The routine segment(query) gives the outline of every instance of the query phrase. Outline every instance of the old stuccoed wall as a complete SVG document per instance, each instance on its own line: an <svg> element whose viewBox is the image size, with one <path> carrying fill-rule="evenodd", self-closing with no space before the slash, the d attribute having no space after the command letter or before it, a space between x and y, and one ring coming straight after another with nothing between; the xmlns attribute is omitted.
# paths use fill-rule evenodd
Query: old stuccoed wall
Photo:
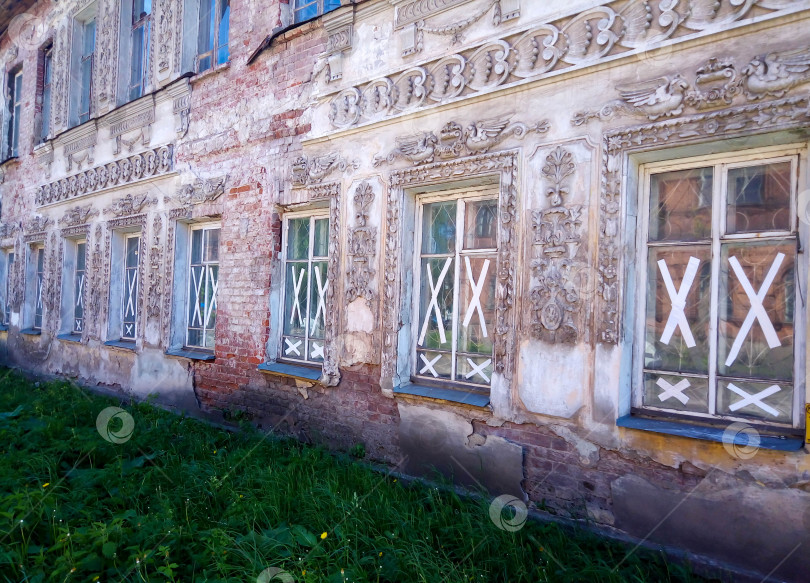
<svg viewBox="0 0 810 583"><path fill-rule="evenodd" d="M31 132L22 133L20 158L3 163L1 247L23 253L32 244L45 243L46 261L44 326L41 335L24 335L26 282L21 268L12 272L10 330L0 332L3 361L36 372L62 375L168 401L250 412L261 426L344 449L363 442L370 457L416 475L441 469L463 484L510 494L551 512L614 527L639 538L671 544L789 580L802 581L810 570L810 461L805 452L759 451L751 458L731 455L723 444L616 427L616 420L629 412L633 295L627 252L635 211L623 195L633 185L629 154L647 160L673 149L689 155L712 152L721 137L737 146L807 142L809 78L801 61L788 75L783 91L721 95L706 106L685 103L676 75L695 88L697 72L713 58L733 64L736 77L761 53L810 49L810 3L790 0L724 1L703 10L666 2L547 3L512 0L427 3L379 0L359 1L277 36L269 47L253 55L270 31L289 22L287 3L250 1L232 6L229 65L201 75L184 76L181 2L170 0L169 26L158 28L149 96L118 108L103 87L120 73L110 59L98 75L97 119L67 131L66 101L53 105L54 136L35 148ZM489 406L480 407L393 392L410 374L406 347L412 315L404 297L412 276L403 254L413 233L411 193L460 184L495 188L504 202L495 361ZM256 366L276 357L282 218L285 211L326 208L333 222L327 360L323 385L261 372ZM212 220L222 224L215 360L206 362L166 354L172 343L177 234L187 222ZM562 191L562 205L580 220L567 258L578 295L565 301L561 313L545 306L532 262L549 242L536 234L536 215L549 207L548 189ZM139 334L134 350L106 345L113 238L118 232L142 231ZM88 240L88 321L79 342L59 339L63 256L71 236ZM24 128L37 125L36 76L39 46L6 37L0 43L7 72L24 64ZM54 37L56 82L66 86L66 24L77 2L38 3L30 11L44 22L40 41ZM367 218L377 235L365 259L372 270L359 274L345 244L358 223L354 196L361 187L372 193ZM659 112L622 102L617 87L666 77L673 99ZM148 168L98 188L100 168ZM113 32L99 28L99 50L114 50ZM102 19L117 3L98 0ZM464 24L455 36L445 29L453 21ZM481 130L484 146L467 138Z"/></svg>

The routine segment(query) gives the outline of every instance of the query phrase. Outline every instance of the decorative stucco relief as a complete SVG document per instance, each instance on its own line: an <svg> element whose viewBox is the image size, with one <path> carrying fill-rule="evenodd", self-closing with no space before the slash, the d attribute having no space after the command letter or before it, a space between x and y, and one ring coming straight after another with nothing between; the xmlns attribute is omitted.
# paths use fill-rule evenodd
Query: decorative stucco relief
<svg viewBox="0 0 810 583"><path fill-rule="evenodd" d="M391 164L401 157L416 165L434 162L436 159L445 160L476 154L486 153L492 148L511 136L521 139L530 132L545 133L551 128L547 120L532 126L520 122L510 123L509 117L472 122L465 127L454 121L447 122L439 132L438 136L433 132L424 132L417 134L396 138L397 147L386 155L378 155L374 157L373 164L376 168L385 162Z"/></svg>
<svg viewBox="0 0 810 583"><path fill-rule="evenodd" d="M326 293L326 304L329 308L325 315L324 342L324 358L322 366L322 376L319 382L326 386L336 386L340 380L340 374L338 366L340 347L337 343L339 336L338 330L340 309L337 304L340 268L340 227L341 203L339 189L330 199L330 213L327 278L330 283Z"/></svg>
<svg viewBox="0 0 810 583"><path fill-rule="evenodd" d="M313 184L320 183L334 172L338 171L342 172L346 170L350 167L354 169L359 168L359 162L355 161L349 162L339 154L334 152L328 154L309 158L306 156L301 156L295 159L292 166L292 182L294 187L301 187Z"/></svg>
<svg viewBox="0 0 810 583"><path fill-rule="evenodd" d="M96 47L97 60L95 64L96 70L96 90L98 103L102 112L106 111L114 106L117 83L118 69L117 57L118 53L118 47L119 7L121 2L109 1L100 2L97 32Z"/></svg>
<svg viewBox="0 0 810 583"><path fill-rule="evenodd" d="M465 48L454 54L430 60L390 75L342 90L328 102L329 118L334 128L347 128L366 121L370 122L492 90L498 87L548 77L572 68L593 65L618 56L637 54L654 48L664 41L680 42L680 38L712 34L722 25L723 29L733 27L756 12L759 19L772 18L805 9L802 3L788 0L716 0L697 4L693 2L619 0Z"/></svg>
<svg viewBox="0 0 810 583"><path fill-rule="evenodd" d="M10 284L11 288L9 300L11 307L14 311L19 312L23 304L24 298L24 286L25 280L24 275L25 265L25 261L15 261L10 275L11 279ZM24 249L23 242L18 238L14 245L15 253L15 257L20 258L24 257Z"/></svg>
<svg viewBox="0 0 810 583"><path fill-rule="evenodd" d="M92 168L80 173L39 187L36 196L37 207L66 200L89 194L120 185L131 184L136 182L165 174L172 170L173 162L172 156L173 146L169 145L155 148L143 153L130 156L124 159Z"/></svg>
<svg viewBox="0 0 810 583"><path fill-rule="evenodd" d="M161 244L161 238L163 226L163 218L159 215L155 215L152 226L152 231L151 244L148 251L149 267L149 286L146 313L149 318L159 319L161 314L162 267L163 261L163 248Z"/></svg>
<svg viewBox="0 0 810 583"><path fill-rule="evenodd" d="M68 35L66 25L61 25L55 35L53 54L54 54L52 90L52 118L54 129L52 133L56 133L67 128L68 102L69 68L70 70Z"/></svg>
<svg viewBox="0 0 810 583"><path fill-rule="evenodd" d="M139 194L129 194L115 200L102 211L106 215L112 215L116 217L123 217L140 213L146 206L157 204L157 199L153 197L151 198L145 193Z"/></svg>
<svg viewBox="0 0 810 583"><path fill-rule="evenodd" d="M327 200L339 196L340 190L340 183L336 182L331 182L329 183L324 183L312 185L307 189L308 199L310 201Z"/></svg>
<svg viewBox="0 0 810 583"><path fill-rule="evenodd" d="M45 267L46 278L42 295L44 308L52 315L46 321L47 330L57 331L61 300L62 270L64 254L64 247L61 237L57 237L56 233L51 233L49 244L49 251L47 263Z"/></svg>
<svg viewBox="0 0 810 583"><path fill-rule="evenodd" d="M163 273L162 313L161 328L161 335L165 347L171 346L170 337L171 307L173 274L174 268L174 262L171 260L174 256L175 233L176 221L178 214L176 211L182 211L186 209L176 209L169 212L166 228L166 234L163 247L164 266Z"/></svg>
<svg viewBox="0 0 810 583"><path fill-rule="evenodd" d="M113 155L119 155L122 150L122 146L126 148L128 152L132 152L136 144L140 142L142 146L147 147L151 140L151 126L155 120L155 112L153 107L119 121L110 124L109 129L110 137L114 139ZM130 138L125 138L124 134L131 134Z"/></svg>
<svg viewBox="0 0 810 583"><path fill-rule="evenodd" d="M347 269L346 302L350 303L359 297L364 297L368 302L372 302L376 295L372 283L375 273L373 265L376 254L377 238L377 228L368 224L370 209L375 197L374 188L366 180L357 187L353 196L353 202L355 210L355 225L348 230L347 256L349 264Z"/></svg>
<svg viewBox="0 0 810 583"><path fill-rule="evenodd" d="M215 200L224 193L228 175L218 177L205 179L198 179L192 184L183 185L179 190L177 197L178 202L187 206L211 202Z"/></svg>
<svg viewBox="0 0 810 583"><path fill-rule="evenodd" d="M24 226L25 240L27 242L39 240L44 240L44 232L52 223L51 219L47 217L39 215L32 217L26 221Z"/></svg>
<svg viewBox="0 0 810 583"><path fill-rule="evenodd" d="M767 102L763 102L675 119L669 119L645 125L614 130L604 133L602 141L602 170L600 192L598 263L597 269L599 308L598 338L601 343L614 344L618 342L621 325L621 303L622 243L621 239L623 199L622 194L622 178L627 154L634 151L701 141L722 140L743 135L747 136L783 129L796 129L806 127L810 121L810 96L801 96Z"/></svg>
<svg viewBox="0 0 810 583"><path fill-rule="evenodd" d="M581 243L582 205L565 205L570 189L570 178L575 172L572 153L559 145L547 155L541 173L548 182L546 193L550 203L548 208L532 211L533 246L537 254L531 263L531 272L537 283L530 291L532 307L531 329L533 337L554 342L572 342L577 340L579 332L576 322L581 301L575 276L582 264L577 257Z"/></svg>
<svg viewBox="0 0 810 583"><path fill-rule="evenodd" d="M74 163L79 171L84 165L94 163L94 150L97 143L97 132L93 131L89 134L64 144L63 152L66 160L66 168L68 172L71 171Z"/></svg>
<svg viewBox="0 0 810 583"><path fill-rule="evenodd" d="M633 84L616 86L620 99L612 101L597 110L578 111L572 118L573 125L580 125L594 119L607 120L620 113L647 118L652 121L662 118L679 116L687 110L694 112L720 106L727 106L740 101L755 102L767 97L783 97L793 88L810 81L810 47L770 53L755 57L739 72L732 59L711 58L695 72L692 84L679 73Z"/></svg>
<svg viewBox="0 0 810 583"><path fill-rule="evenodd" d="M383 279L383 331L382 378L395 378L397 366L397 345L400 328L400 291L402 278L401 253L404 234L401 230L404 191L414 187L476 177L497 175L499 179L499 239L496 292L496 315L493 356L496 371L508 378L514 370L514 356L516 352L514 328L514 308L518 241L517 243L518 204L517 187L518 155L513 150L427 164L395 171L390 174L386 210L385 249L385 271Z"/></svg>
<svg viewBox="0 0 810 583"><path fill-rule="evenodd" d="M94 208L92 204L81 206L76 206L66 210L60 219L59 224L65 227L69 227L79 225L86 223L88 219L99 215L99 211Z"/></svg>

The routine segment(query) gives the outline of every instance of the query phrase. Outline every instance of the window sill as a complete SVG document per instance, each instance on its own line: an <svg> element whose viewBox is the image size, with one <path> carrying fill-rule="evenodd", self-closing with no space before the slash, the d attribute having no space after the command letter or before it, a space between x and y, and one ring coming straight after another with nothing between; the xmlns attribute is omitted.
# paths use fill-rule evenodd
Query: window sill
<svg viewBox="0 0 810 583"><path fill-rule="evenodd" d="M748 437L740 431L732 436L724 436L725 428L721 427L711 427L680 422L674 422L629 415L617 419L616 426L632 429L722 443L731 443L731 439L735 445L748 446ZM780 451L794 452L802 449L805 441L800 437L779 437L764 435L760 435L760 441L759 448Z"/></svg>
<svg viewBox="0 0 810 583"><path fill-rule="evenodd" d="M454 402L477 407L483 408L488 406L490 402L489 396L479 393L456 388L437 387L415 384L407 384L393 388L394 395L401 394L417 396L446 401Z"/></svg>
<svg viewBox="0 0 810 583"><path fill-rule="evenodd" d="M81 334L72 333L63 334L57 335L57 339L65 341L80 343L82 338Z"/></svg>
<svg viewBox="0 0 810 583"><path fill-rule="evenodd" d="M166 351L165 354L168 356L183 358L202 361L211 361L216 360L213 351L200 350L184 348L185 349L175 349Z"/></svg>
<svg viewBox="0 0 810 583"><path fill-rule="evenodd" d="M277 362L267 362L258 365L257 369L263 372L296 379L303 380L310 382L319 382L322 376L322 369Z"/></svg>
<svg viewBox="0 0 810 583"><path fill-rule="evenodd" d="M19 161L19 155L14 155L16 156L11 156L1 161L0 162L0 166L3 166L7 164L7 163Z"/></svg>
<svg viewBox="0 0 810 583"><path fill-rule="evenodd" d="M189 82L193 84L208 78L216 75L230 68L230 59L224 63L220 64L201 72L195 73L190 77Z"/></svg>
<svg viewBox="0 0 810 583"><path fill-rule="evenodd" d="M104 345L109 347L118 348L130 351L136 351L136 344L134 340L112 340L104 343Z"/></svg>
<svg viewBox="0 0 810 583"><path fill-rule="evenodd" d="M29 328L24 329L20 330L20 334L26 335L37 336L41 335L41 329Z"/></svg>

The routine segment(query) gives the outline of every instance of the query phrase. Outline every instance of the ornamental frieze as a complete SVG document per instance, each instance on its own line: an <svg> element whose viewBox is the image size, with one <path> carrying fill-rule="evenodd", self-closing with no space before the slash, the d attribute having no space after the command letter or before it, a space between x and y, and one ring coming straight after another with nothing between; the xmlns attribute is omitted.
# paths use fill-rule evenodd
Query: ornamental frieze
<svg viewBox="0 0 810 583"><path fill-rule="evenodd" d="M71 176L39 187L36 196L36 206L42 206L79 197L122 185L131 184L165 174L173 169L173 145L168 145L151 149L143 153L133 155L123 159L95 167Z"/></svg>

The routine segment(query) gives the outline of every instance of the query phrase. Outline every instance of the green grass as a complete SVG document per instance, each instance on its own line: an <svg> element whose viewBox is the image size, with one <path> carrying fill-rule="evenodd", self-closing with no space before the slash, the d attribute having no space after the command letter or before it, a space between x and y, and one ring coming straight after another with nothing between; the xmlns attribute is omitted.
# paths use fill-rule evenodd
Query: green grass
<svg viewBox="0 0 810 583"><path fill-rule="evenodd" d="M450 491L402 481L375 471L347 456L335 456L322 449L262 435L245 426L243 432L231 433L139 403L125 406L136 424L130 440L117 444L103 440L96 427L96 417L107 406L120 404L94 395L65 382L33 383L0 369L0 582L55 582L254 582L264 569L274 567L288 572L295 582L460 582L624 581L694 581L682 566L667 564L660 555L640 550L626 557L631 549L584 532L572 533L552 524L529 523L514 534L498 529L488 517L488 501L461 498Z"/></svg>

